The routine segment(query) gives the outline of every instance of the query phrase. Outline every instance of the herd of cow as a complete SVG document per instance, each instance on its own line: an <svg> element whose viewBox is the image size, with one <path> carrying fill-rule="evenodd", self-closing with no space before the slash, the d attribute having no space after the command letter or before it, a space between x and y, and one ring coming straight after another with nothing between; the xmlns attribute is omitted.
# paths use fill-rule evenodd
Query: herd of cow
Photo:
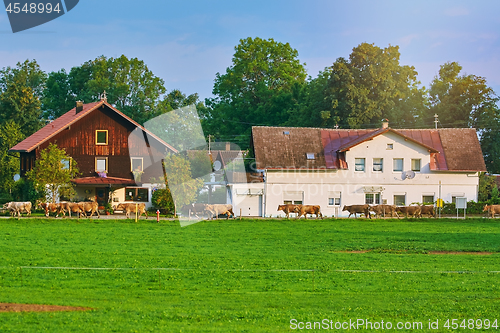
<svg viewBox="0 0 500 333"><path fill-rule="evenodd" d="M348 218L350 218L353 213L355 218L359 214L363 215L367 218L371 218L371 212L373 212L377 218L389 216L392 217L396 216L400 219L400 213L406 217L412 217L417 218L427 214L430 217L435 217L436 214L434 205L421 205L401 206L382 204L384 205L373 205L365 204L363 205L344 205L343 210L349 212ZM297 218L303 216L307 219L307 214L316 215L316 218L320 217L322 218L319 205L305 205L285 204L283 205L279 205L277 210L285 213L287 218L289 218L289 214L293 213L297 214ZM495 218L495 214L500 214L500 205L485 205L483 211L488 213L491 218Z"/></svg>
<svg viewBox="0 0 500 333"><path fill-rule="evenodd" d="M365 204L363 205L344 205L343 210L349 212L349 219L353 213L356 218L358 213L370 219L372 211L376 218L396 215L399 219L401 213L407 217L421 217L424 215L431 217L435 217L435 210L433 205L421 205L401 206L382 204L384 205L373 205ZM98 202L67 202L55 203L37 202L36 207L44 210L46 217L50 217L50 213L55 213L55 218L61 214L64 218L66 211L71 218L71 213L77 214L78 217L86 216L89 212L91 218L95 213L100 218ZM190 217L192 213L197 217L201 216L211 218L221 215L225 215L227 220L230 216L234 218L234 213L230 204L210 204L194 203L183 206L182 211ZM307 219L307 214L323 218L319 205L283 204L285 205L279 205L277 211L283 211L288 219L290 213L294 213L298 219L302 216ZM32 203L28 202L9 202L3 205L3 209L9 211L11 216L16 216L20 217L22 213L26 213L27 216L31 215ZM113 210L125 212L127 218L130 218L130 213L137 213L139 218L143 213L148 219L145 203L121 203L114 207ZM500 214L500 205L485 205L482 212L488 212L488 216L494 218L496 214Z"/></svg>
<svg viewBox="0 0 500 333"><path fill-rule="evenodd" d="M67 212L70 218L72 213L77 215L79 218L85 216L89 213L91 218L95 214L100 218L98 202L67 202L55 203L37 202L36 207L44 210L46 217L49 217L51 213L54 213L56 218L60 215L64 217ZM22 213L26 213L27 216L31 215L32 203L28 201L29 202L9 202L3 205L3 209L9 211L11 216L16 216L20 217ZM122 211L126 213L126 217L130 218L130 212L136 213L136 209L140 217L143 214L148 217L145 204L143 203L138 204L132 203L126 203L122 204L119 204L113 208L116 211Z"/></svg>

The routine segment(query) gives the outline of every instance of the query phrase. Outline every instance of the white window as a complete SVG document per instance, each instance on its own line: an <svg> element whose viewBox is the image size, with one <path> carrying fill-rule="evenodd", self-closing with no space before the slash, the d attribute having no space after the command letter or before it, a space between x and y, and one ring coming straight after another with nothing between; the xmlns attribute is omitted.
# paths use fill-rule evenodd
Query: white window
<svg viewBox="0 0 500 333"><path fill-rule="evenodd" d="M314 160L315 158L315 154L313 153L306 153L306 156L308 160Z"/></svg>
<svg viewBox="0 0 500 333"><path fill-rule="evenodd" d="M341 192L339 191L332 191L334 192L329 192L328 202L328 206L340 206L341 204Z"/></svg>
<svg viewBox="0 0 500 333"><path fill-rule="evenodd" d="M411 170L417 172L419 172L421 167L421 159L412 159L411 162Z"/></svg>
<svg viewBox="0 0 500 333"><path fill-rule="evenodd" d="M394 158L393 161L393 170L394 172L403 171L403 159L401 158Z"/></svg>
<svg viewBox="0 0 500 333"><path fill-rule="evenodd" d="M374 204L379 205L381 200L380 201L381 196L380 193L365 193L365 204Z"/></svg>
<svg viewBox="0 0 500 333"><path fill-rule="evenodd" d="M365 171L365 158L355 158L355 171Z"/></svg>
<svg viewBox="0 0 500 333"><path fill-rule="evenodd" d="M107 167L107 157L96 157L95 164L95 171L98 172L107 172L108 168Z"/></svg>
<svg viewBox="0 0 500 333"><path fill-rule="evenodd" d="M393 148L393 143L388 143L387 146L387 150L392 150Z"/></svg>
<svg viewBox="0 0 500 333"><path fill-rule="evenodd" d="M373 171L382 172L383 170L383 159L381 158L374 158L373 161Z"/></svg>

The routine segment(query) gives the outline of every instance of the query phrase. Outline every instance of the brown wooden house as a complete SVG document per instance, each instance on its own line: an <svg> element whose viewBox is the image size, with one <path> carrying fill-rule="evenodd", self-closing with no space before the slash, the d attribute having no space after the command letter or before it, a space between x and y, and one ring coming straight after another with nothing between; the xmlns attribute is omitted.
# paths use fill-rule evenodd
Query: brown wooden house
<svg viewBox="0 0 500 333"><path fill-rule="evenodd" d="M110 190L113 197L113 203L142 201L147 202L151 201L152 176L157 180L162 176L161 159L169 152L177 152L174 148L153 134L112 106L105 99L98 102L85 104L78 102L74 108L10 149L11 152L19 152L21 177L34 167L36 159L40 157L40 151L46 148L51 143L55 143L76 161L81 176L73 181L79 198L95 198L101 205L109 201Z"/></svg>

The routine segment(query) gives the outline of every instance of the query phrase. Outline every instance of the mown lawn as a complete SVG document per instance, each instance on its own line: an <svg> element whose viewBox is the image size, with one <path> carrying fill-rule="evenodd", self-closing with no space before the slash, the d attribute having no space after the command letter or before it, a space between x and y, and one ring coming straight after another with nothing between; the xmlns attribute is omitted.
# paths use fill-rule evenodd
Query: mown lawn
<svg viewBox="0 0 500 333"><path fill-rule="evenodd" d="M82 312L22 313L0 313L0 332L279 332L302 331L291 327L291 322L345 322L361 319L376 322L423 322L423 331L444 332L445 319L479 319L500 320L500 223L496 220L479 219L357 220L224 220L203 222L181 228L177 222L162 222L123 220L2 219L0 225L0 302L84 306L94 310ZM488 255L428 254L432 251L470 252L492 252ZM428 329L429 321L439 320L439 330Z"/></svg>

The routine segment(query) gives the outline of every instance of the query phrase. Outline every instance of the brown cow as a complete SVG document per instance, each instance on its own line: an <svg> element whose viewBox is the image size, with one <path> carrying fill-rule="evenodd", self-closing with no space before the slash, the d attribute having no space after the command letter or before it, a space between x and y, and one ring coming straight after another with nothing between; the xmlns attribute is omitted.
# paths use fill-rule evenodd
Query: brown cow
<svg viewBox="0 0 500 333"><path fill-rule="evenodd" d="M79 203L69 202L61 202L60 205L62 209L63 215L64 216L65 216L65 212L68 212L69 217L71 217L71 213L76 213L78 216L79 219L83 214L83 211L80 206Z"/></svg>
<svg viewBox="0 0 500 333"><path fill-rule="evenodd" d="M435 217L435 210L433 205L422 205L420 206L421 210L419 217L422 217L422 215L426 214L430 216L431 217Z"/></svg>
<svg viewBox="0 0 500 333"><path fill-rule="evenodd" d="M118 204L114 210L121 210L126 212L126 217L130 219L130 214L131 212L136 213L136 204L134 203L120 203L122 204ZM146 217L146 220L148 217L147 212L145 207L145 203L138 203L137 205L138 219L144 213Z"/></svg>
<svg viewBox="0 0 500 333"><path fill-rule="evenodd" d="M370 210L370 206L367 204L363 204L365 205L348 205L350 206L344 205L342 212L343 211L349 211L349 214L348 219L353 213L357 219L357 215L355 214L364 214L365 216L365 218L370 218L371 220L371 216L369 212Z"/></svg>
<svg viewBox="0 0 500 333"><path fill-rule="evenodd" d="M298 213L297 218L298 220L303 214L306 220L307 218L307 214L316 215L316 220L319 216L322 220L323 218L323 217L320 211L320 206L318 205L300 205L300 207L296 207L294 211Z"/></svg>
<svg viewBox="0 0 500 333"><path fill-rule="evenodd" d="M206 207L206 211L211 214L212 220L214 216L218 219L218 215L226 215L226 219L228 219L231 215L234 219L234 215L231 204L207 204Z"/></svg>
<svg viewBox="0 0 500 333"><path fill-rule="evenodd" d="M301 205L289 204L285 204L283 205L279 205L277 211L282 211L286 214L286 218L289 218L289 214L292 213L299 213L296 211L297 207L300 211L300 206L303 206Z"/></svg>
<svg viewBox="0 0 500 333"><path fill-rule="evenodd" d="M391 217L394 217L394 214L399 217L396 211L396 205L391 205L384 204L380 205L370 206L370 211L374 212L376 217L378 217L385 216L390 214Z"/></svg>
<svg viewBox="0 0 500 333"><path fill-rule="evenodd" d="M97 213L97 215L100 219L100 215L98 209L98 203L96 202L90 201L92 202L79 202L78 204L81 211L85 214L88 212L92 212L91 213L90 217L92 217L94 213Z"/></svg>
<svg viewBox="0 0 500 333"><path fill-rule="evenodd" d="M483 212L485 212L487 211L489 216L492 218L496 217L495 216L495 214L500 214L500 205L485 205L483 209Z"/></svg>
<svg viewBox="0 0 500 333"><path fill-rule="evenodd" d="M415 217L419 217L421 212L421 210L420 206L397 206L397 207L396 211L399 213L405 214L405 217L408 218L408 216Z"/></svg>
<svg viewBox="0 0 500 333"><path fill-rule="evenodd" d="M45 216L48 217L49 217L50 213L56 213L56 217L60 216L58 215L60 214L64 214L64 210L60 203L52 203L38 202L37 206L45 211Z"/></svg>

